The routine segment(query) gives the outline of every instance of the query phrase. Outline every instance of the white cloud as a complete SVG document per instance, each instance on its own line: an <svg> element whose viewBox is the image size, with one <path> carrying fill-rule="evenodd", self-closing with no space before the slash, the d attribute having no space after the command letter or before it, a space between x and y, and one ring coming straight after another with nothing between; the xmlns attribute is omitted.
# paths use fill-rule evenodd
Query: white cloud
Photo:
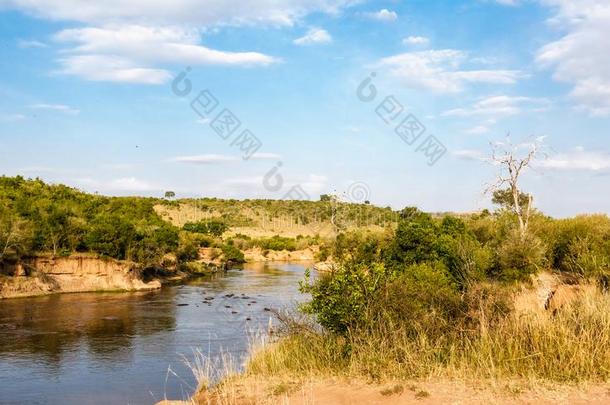
<svg viewBox="0 0 610 405"><path fill-rule="evenodd" d="M266 152L256 152L249 158L254 159L261 160L278 159L282 157L279 154Z"/></svg>
<svg viewBox="0 0 610 405"><path fill-rule="evenodd" d="M258 52L214 50L202 45L200 39L202 34L215 31L224 26L292 26L311 13L337 14L359 1L352 0L207 0L203 3L197 0L179 0L175 2L139 0L109 0L102 2L84 2L80 0L0 0L0 6L23 11L33 16L53 20L85 23L86 27L61 31L55 39L75 46L70 49L65 49L59 62L61 66L60 72L81 77L88 80L158 84L168 81L171 76L164 64L183 64L254 66L266 66L279 61L275 58ZM324 42L326 36L318 34L317 39Z"/></svg>
<svg viewBox="0 0 610 405"><path fill-rule="evenodd" d="M100 28L91 28L67 29L59 32L54 37L56 41L78 44L68 52L93 55L113 55L131 59L143 63L160 63L242 65L266 65L276 62L275 58L255 52L228 52L213 50L197 44L199 37L198 31L185 29L180 27L155 27L135 25L127 26L111 26Z"/></svg>
<svg viewBox="0 0 610 405"><path fill-rule="evenodd" d="M25 49L26 48L44 48L48 46L44 43L36 40L24 40L22 39L17 42L18 47Z"/></svg>
<svg viewBox="0 0 610 405"><path fill-rule="evenodd" d="M579 107L586 109L591 115L610 115L610 41L606 40L610 37L610 2L603 0L582 0L577 2L569 0L544 0L545 3L555 7L557 13L550 22L567 31L563 37L542 47L537 54L537 61L541 66L554 69L553 78L558 81L572 84L573 88L570 94Z"/></svg>
<svg viewBox="0 0 610 405"><path fill-rule="evenodd" d="M58 61L62 67L59 73L78 76L87 80L94 81L100 81L123 82L145 84L161 84L171 79L171 75L168 71L161 69L138 67L130 60L114 56L98 55L79 55L61 59Z"/></svg>
<svg viewBox="0 0 610 405"><path fill-rule="evenodd" d="M405 45L426 45L429 43L429 39L427 37L419 36L410 36L403 39L402 42Z"/></svg>
<svg viewBox="0 0 610 405"><path fill-rule="evenodd" d="M442 50L432 50L417 52L408 52L384 58L379 62L379 67L387 67L392 75L400 79L409 87L426 89L438 92L458 92L463 90L466 84L471 83L513 84L520 78L525 76L520 72L515 70L466 70L460 69L461 65L469 59L467 53L457 50L446 49Z"/></svg>
<svg viewBox="0 0 610 405"><path fill-rule="evenodd" d="M71 107L66 105L60 104L54 104L38 103L40 104L35 104L28 106L33 109L37 109L50 110L72 115L76 115L80 113L80 110Z"/></svg>
<svg viewBox="0 0 610 405"><path fill-rule="evenodd" d="M303 36L294 40L293 43L297 45L323 44L332 42L332 38L330 34L325 30L321 28L314 28L309 29L307 33Z"/></svg>
<svg viewBox="0 0 610 405"><path fill-rule="evenodd" d="M251 25L262 24L280 26L291 25L313 12L321 12L333 15L356 2L352 0L207 0L203 2L196 0L160 1L140 0L106 0L102 2L97 1L67 0L0 0L0 5L21 9L35 16L56 20L80 21L94 25L119 23L157 25L180 25L185 24L193 26Z"/></svg>
<svg viewBox="0 0 610 405"><path fill-rule="evenodd" d="M181 156L175 157L169 160L175 162L198 164L212 164L225 163L239 161L239 158L233 156L214 154L201 154L203 155Z"/></svg>
<svg viewBox="0 0 610 405"><path fill-rule="evenodd" d="M382 9L376 12L366 13L366 16L372 19L385 22L392 22L397 20L398 16L396 12L388 10L389 9Z"/></svg>
<svg viewBox="0 0 610 405"><path fill-rule="evenodd" d="M610 153L599 151L587 151L581 147L579 147L567 153L558 153L536 163L537 166L547 169L573 171L589 171L596 172L605 171L610 169Z"/></svg>
<svg viewBox="0 0 610 405"><path fill-rule="evenodd" d="M468 108L459 108L446 111L442 113L442 116L451 116L464 117L477 116L504 117L519 114L529 110L540 111L548 106L548 100L544 99L525 97L516 97L501 95L503 96L494 96L481 99Z"/></svg>
<svg viewBox="0 0 610 405"><path fill-rule="evenodd" d="M149 84L160 84L169 80L172 76L167 70L153 67L158 64L225 65L268 65L276 62L276 58L255 52L226 52L211 49L197 44L200 32L179 27L155 27L135 25L126 26L109 26L98 28L93 27L61 30L54 37L55 41L72 45L73 47L64 51L65 56L60 59L61 73L79 76L88 80L126 82Z"/></svg>
<svg viewBox="0 0 610 405"><path fill-rule="evenodd" d="M519 0L495 0L495 2L501 5L508 6L516 6L520 4Z"/></svg>
<svg viewBox="0 0 610 405"><path fill-rule="evenodd" d="M314 174L309 174L305 180L300 183L304 190L311 196L315 195L315 194L320 192L326 187L328 180L327 176Z"/></svg>

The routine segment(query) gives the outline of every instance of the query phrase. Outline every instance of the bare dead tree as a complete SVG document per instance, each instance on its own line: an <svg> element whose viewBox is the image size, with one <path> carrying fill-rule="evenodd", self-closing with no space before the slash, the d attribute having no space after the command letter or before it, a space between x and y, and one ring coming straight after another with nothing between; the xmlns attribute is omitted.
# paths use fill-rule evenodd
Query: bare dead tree
<svg viewBox="0 0 610 405"><path fill-rule="evenodd" d="M526 236L529 225L530 216L533 206L533 198L531 194L527 194L527 203L523 204L520 198L523 194L520 188L519 182L524 171L529 168L540 153L543 138L537 138L531 142L516 144L511 143L510 135L507 135L504 142L491 143L492 149L491 163L500 167L500 171L497 177L496 182L488 186L485 192L492 193L505 187L508 187L513 200L512 208L518 219L520 234L523 239Z"/></svg>
<svg viewBox="0 0 610 405"><path fill-rule="evenodd" d="M336 193L332 193L330 196L329 204L330 203L331 214L330 221L334 231L336 236L340 231L341 227L339 215L339 207L341 203L340 197Z"/></svg>

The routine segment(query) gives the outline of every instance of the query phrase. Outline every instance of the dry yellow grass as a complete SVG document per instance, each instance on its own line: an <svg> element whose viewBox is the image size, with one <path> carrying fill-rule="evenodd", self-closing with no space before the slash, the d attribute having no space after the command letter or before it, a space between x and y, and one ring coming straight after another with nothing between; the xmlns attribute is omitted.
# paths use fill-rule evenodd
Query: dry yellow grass
<svg viewBox="0 0 610 405"><path fill-rule="evenodd" d="M209 389L209 365L203 360L193 367L200 380L202 389L191 400L198 404L339 404L363 403L394 404L459 402L464 403L610 403L608 380L610 376L610 297L595 288L582 288L575 299L553 314L547 311L513 312L491 328L482 313L479 329L433 341L425 336L407 336L398 331L349 340L350 350L346 351L348 340L314 332L293 333L272 343L260 338L252 346L251 357L243 374L236 374L233 367L224 366L226 377L221 383Z"/></svg>
<svg viewBox="0 0 610 405"><path fill-rule="evenodd" d="M307 375L361 377L376 380L440 377L457 378L474 377L484 379L522 378L555 381L602 381L610 378L610 296L594 288L584 288L578 294L575 300L567 304L554 314L548 311L514 312L494 324L488 324L486 314L480 313L480 324L476 330L460 331L433 339L422 333L414 336L401 330L382 327L366 335L353 336L349 339L318 333L293 333L275 344L255 351L248 365L248 372L254 375Z"/></svg>
<svg viewBox="0 0 610 405"><path fill-rule="evenodd" d="M294 218L287 216L279 216L272 218L248 208L239 214L244 217L252 220L252 226L233 226L223 236L230 237L240 234L253 238L271 237L277 235L294 238L298 236L312 236L319 235L323 237L331 237L335 234L333 226L327 221L317 221L313 220L308 225L295 222ZM182 227L187 223L222 217L222 213L214 210L203 210L190 203L182 202L174 206L158 204L154 206L155 211L165 220L178 227ZM385 228L375 225L348 226L348 230L357 228L377 232L381 232Z"/></svg>

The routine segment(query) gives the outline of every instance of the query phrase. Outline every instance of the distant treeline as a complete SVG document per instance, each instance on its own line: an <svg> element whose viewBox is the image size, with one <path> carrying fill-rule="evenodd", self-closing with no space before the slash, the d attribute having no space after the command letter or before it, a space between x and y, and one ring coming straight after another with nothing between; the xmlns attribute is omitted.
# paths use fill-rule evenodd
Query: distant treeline
<svg viewBox="0 0 610 405"><path fill-rule="evenodd" d="M64 185L45 184L42 180L0 176L0 264L14 264L24 257L45 253L59 256L79 252L89 252L112 258L137 262L147 266L162 266L169 252L182 261L196 260L198 247L215 247L220 249L228 260L243 261L243 256L239 250L257 246L265 250L292 250L319 242L319 238L315 240L277 237L252 240L241 235L227 241L223 240L223 233L232 227L245 226L257 227L266 222L305 224L314 223L334 223L337 232L349 227L375 225L384 226L396 223L397 213L390 208L381 208L366 204L331 203L327 200L315 201L253 200L229 200L210 198L177 200L137 197L110 197L87 193ZM187 223L179 228L164 220L154 209L159 205L179 207L183 203L210 214L209 218Z"/></svg>
<svg viewBox="0 0 610 405"><path fill-rule="evenodd" d="M178 247L179 239L178 229L164 221L155 213L153 206L159 201L151 198L129 197L108 197L89 194L63 185L49 185L40 180L29 180L19 177L0 177L0 262L15 262L21 257L43 252L48 252L57 255L65 255L75 252L92 252L117 259L130 260L146 264L159 263L164 254L174 251Z"/></svg>

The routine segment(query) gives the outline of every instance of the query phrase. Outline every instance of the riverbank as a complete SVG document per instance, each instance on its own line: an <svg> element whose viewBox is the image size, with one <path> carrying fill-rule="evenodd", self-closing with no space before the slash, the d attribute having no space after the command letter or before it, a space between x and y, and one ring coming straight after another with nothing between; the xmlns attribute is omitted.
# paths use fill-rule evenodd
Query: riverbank
<svg viewBox="0 0 610 405"><path fill-rule="evenodd" d="M499 302L479 301L476 312L469 315L477 325L437 335L423 329L414 335L386 327L383 331L355 330L347 336L321 332L307 321L284 317L283 336L272 343L252 348L250 357L242 374L229 373L225 379L206 391L207 381L199 380L202 388L192 399L195 404L276 404L339 404L362 403L392 404L461 402L468 403L608 403L610 399L610 379L606 365L610 357L610 298L596 284L584 283L572 286L552 273L544 272L533 278L531 284L512 289L506 312L494 319L491 314L497 310Z"/></svg>
<svg viewBox="0 0 610 405"><path fill-rule="evenodd" d="M23 260L0 273L0 299L31 297L62 293L133 291L146 291L158 289L165 283L180 283L191 277L206 275L225 270L233 264L225 258L219 248L199 248L198 259L178 265L175 256L167 255L164 260L166 267L143 270L141 265L133 262L104 258L94 254L74 254L62 257L54 257L50 255L41 255ZM258 247L243 251L246 263L313 263L319 249L316 245L308 248L294 251L282 250L263 250Z"/></svg>
<svg viewBox="0 0 610 405"><path fill-rule="evenodd" d="M141 268L135 263L110 259L103 259L95 255L83 254L77 254L65 257L40 256L24 259L0 276L0 299L38 296L59 293L93 292L104 291L145 291L158 289L162 286L159 280L144 281L141 274Z"/></svg>
<svg viewBox="0 0 610 405"><path fill-rule="evenodd" d="M212 392L203 392L196 396L190 402L174 401L161 401L157 405L218 404L234 405L257 404L288 404L292 405L331 404L371 404L386 405L454 403L477 404L551 404L564 403L575 404L608 403L610 399L610 385L606 383L555 384L542 381L522 380L466 380L435 378L423 380L408 380L374 383L364 380L326 377L310 379L289 378L277 379L246 377L240 377L228 380Z"/></svg>

